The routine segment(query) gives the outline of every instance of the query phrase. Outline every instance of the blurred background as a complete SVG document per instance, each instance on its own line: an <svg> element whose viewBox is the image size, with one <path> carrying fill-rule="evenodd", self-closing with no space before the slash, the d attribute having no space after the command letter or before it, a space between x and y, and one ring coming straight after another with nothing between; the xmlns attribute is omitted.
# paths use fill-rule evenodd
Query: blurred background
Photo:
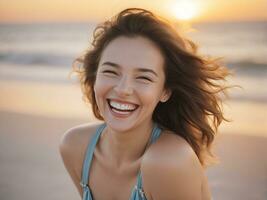
<svg viewBox="0 0 267 200"><path fill-rule="evenodd" d="M212 56L223 57L225 65L235 74L228 80L230 84L239 85L243 88L235 88L230 91L230 99L224 102L224 111L226 115L232 122L222 124L215 142L215 151L220 159L220 164L206 169L213 198L217 200L234 200L238 199L247 200L267 200L267 55L267 0L261 0L153 0L135 0L129 1L115 0L111 1L105 0L55 0L51 1L37 0L0 0L0 178L0 200L27 199L54 199L58 200L79 199L78 193L67 174L58 152L58 146L61 135L68 129L79 124L94 121L89 105L85 104L82 99L82 95L76 76L69 77L72 67L73 60L84 52L90 45L93 31L96 25L116 14L124 8L133 7L139 7L149 9L166 18L176 24L178 29L198 44L200 53Z"/></svg>

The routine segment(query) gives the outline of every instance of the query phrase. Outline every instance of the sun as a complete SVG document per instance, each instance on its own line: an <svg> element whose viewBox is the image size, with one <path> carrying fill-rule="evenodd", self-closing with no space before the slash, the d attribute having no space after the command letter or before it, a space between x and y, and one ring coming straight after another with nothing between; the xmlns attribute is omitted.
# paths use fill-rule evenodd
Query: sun
<svg viewBox="0 0 267 200"><path fill-rule="evenodd" d="M185 1L178 1L171 5L172 14L175 15L173 16L179 20L190 20L197 16L198 11L196 2L191 1L187 0L188 1L184 0Z"/></svg>

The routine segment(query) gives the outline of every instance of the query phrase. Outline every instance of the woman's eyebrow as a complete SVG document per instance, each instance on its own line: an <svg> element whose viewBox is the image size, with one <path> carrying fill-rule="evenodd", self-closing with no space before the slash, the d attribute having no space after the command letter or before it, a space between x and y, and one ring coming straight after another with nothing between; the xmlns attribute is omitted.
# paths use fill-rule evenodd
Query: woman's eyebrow
<svg viewBox="0 0 267 200"><path fill-rule="evenodd" d="M147 68L137 68L137 71L144 72L148 72L154 74L157 78L158 76L158 75L154 70ZM119 64L111 62L107 61L109 62L105 62L101 65L107 65L117 68L121 68L121 66Z"/></svg>
<svg viewBox="0 0 267 200"><path fill-rule="evenodd" d="M108 65L113 67L120 68L120 65L112 62L107 61L109 62L105 62L101 65Z"/></svg>

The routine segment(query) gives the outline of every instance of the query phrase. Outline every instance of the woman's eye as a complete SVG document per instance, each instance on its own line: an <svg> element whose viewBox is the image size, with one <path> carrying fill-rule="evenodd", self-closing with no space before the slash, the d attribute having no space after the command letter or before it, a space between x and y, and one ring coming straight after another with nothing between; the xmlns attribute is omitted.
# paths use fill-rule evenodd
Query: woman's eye
<svg viewBox="0 0 267 200"><path fill-rule="evenodd" d="M143 80L151 82L154 82L149 78L144 76L140 76L136 78L142 80Z"/></svg>
<svg viewBox="0 0 267 200"><path fill-rule="evenodd" d="M110 70L104 70L103 73L106 74L112 75L116 75L118 74L114 71Z"/></svg>

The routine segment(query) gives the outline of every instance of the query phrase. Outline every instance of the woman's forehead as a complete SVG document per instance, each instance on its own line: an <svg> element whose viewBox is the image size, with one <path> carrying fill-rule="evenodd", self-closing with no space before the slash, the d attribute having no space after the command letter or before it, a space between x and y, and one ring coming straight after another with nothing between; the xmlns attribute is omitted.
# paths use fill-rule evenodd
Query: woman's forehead
<svg viewBox="0 0 267 200"><path fill-rule="evenodd" d="M111 41L103 51L100 61L100 65L106 62L111 62L116 63L121 66L139 67L150 68L148 67L157 68L162 68L164 64L164 59L162 54L159 48L153 42L148 39L144 37L139 36L135 37L129 37L121 36Z"/></svg>

